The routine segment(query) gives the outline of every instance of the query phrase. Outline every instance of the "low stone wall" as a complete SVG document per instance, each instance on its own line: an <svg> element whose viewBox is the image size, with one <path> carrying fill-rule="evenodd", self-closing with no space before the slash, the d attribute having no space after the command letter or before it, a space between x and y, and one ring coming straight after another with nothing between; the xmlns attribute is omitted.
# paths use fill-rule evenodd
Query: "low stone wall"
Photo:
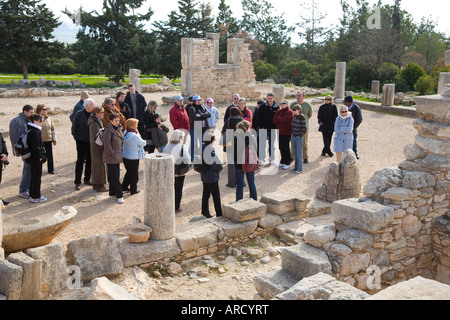
<svg viewBox="0 0 450 320"><path fill-rule="evenodd" d="M446 215L433 220L432 237L432 241L433 251L435 254L435 258L437 265L437 269L436 280L450 285L450 211L448 211Z"/></svg>
<svg viewBox="0 0 450 320"><path fill-rule="evenodd" d="M395 106L382 106L381 103L369 102L357 100L355 100L355 103L363 109L369 110L372 111L390 113L396 114L413 118L417 118L418 116L416 110L417 109L413 106L409 107Z"/></svg>

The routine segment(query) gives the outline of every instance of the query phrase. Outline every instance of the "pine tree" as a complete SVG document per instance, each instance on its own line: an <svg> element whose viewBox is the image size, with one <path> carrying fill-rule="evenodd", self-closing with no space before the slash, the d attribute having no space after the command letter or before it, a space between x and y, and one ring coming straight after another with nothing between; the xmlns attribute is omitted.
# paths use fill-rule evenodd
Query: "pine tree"
<svg viewBox="0 0 450 320"><path fill-rule="evenodd" d="M236 18L232 17L232 13L229 6L225 3L225 0L221 0L218 7L219 13L216 19L215 31L220 34L220 61L224 63L226 62L227 52L227 39L240 32L239 23Z"/></svg>
<svg viewBox="0 0 450 320"><path fill-rule="evenodd" d="M55 41L51 41L53 38L52 34L53 30L61 24L50 9L44 4L39 4L40 0L9 0L0 2L0 40L0 52L3 58L18 61L21 65L24 79L28 79L28 68L29 64L36 62L39 57L57 55L62 48L62 44Z"/></svg>

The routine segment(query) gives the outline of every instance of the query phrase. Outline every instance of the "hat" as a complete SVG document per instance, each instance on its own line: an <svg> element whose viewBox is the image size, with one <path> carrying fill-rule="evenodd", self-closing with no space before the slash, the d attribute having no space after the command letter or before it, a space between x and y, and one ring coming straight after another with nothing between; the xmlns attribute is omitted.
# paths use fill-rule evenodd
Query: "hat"
<svg viewBox="0 0 450 320"><path fill-rule="evenodd" d="M178 95L174 97L175 100L179 100L183 101L185 99L180 95Z"/></svg>
<svg viewBox="0 0 450 320"><path fill-rule="evenodd" d="M351 102L352 104L353 100L352 96L348 96L346 97L345 97L344 101L349 102Z"/></svg>
<svg viewBox="0 0 450 320"><path fill-rule="evenodd" d="M188 99L188 101L191 101L189 102L193 101L193 96L190 96Z"/></svg>
<svg viewBox="0 0 450 320"><path fill-rule="evenodd" d="M211 98L208 98L207 101L207 103L212 102L213 102L215 101Z"/></svg>
<svg viewBox="0 0 450 320"><path fill-rule="evenodd" d="M194 95L196 96L193 96L192 100L194 101L201 100L203 99L198 95Z"/></svg>

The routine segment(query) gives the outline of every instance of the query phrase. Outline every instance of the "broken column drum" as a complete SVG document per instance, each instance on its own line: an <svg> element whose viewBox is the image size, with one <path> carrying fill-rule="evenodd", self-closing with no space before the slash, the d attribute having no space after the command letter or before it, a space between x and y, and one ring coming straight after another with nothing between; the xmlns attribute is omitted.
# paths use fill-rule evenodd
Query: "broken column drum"
<svg viewBox="0 0 450 320"><path fill-rule="evenodd" d="M176 237L175 225L176 227L175 214L174 176L174 160L172 156L167 154L152 154L146 156L144 160L144 179L145 191L144 224L152 228L151 240L168 240Z"/></svg>
<svg viewBox="0 0 450 320"><path fill-rule="evenodd" d="M335 99L341 99L345 97L345 93L346 75L346 62L337 62L336 65L335 84L334 91Z"/></svg>
<svg viewBox="0 0 450 320"><path fill-rule="evenodd" d="M141 87L140 74L140 70L138 69L129 69L129 83L134 85L136 91L141 92Z"/></svg>
<svg viewBox="0 0 450 320"><path fill-rule="evenodd" d="M381 105L384 106L394 106L395 90L395 84L387 84L383 86L383 92Z"/></svg>

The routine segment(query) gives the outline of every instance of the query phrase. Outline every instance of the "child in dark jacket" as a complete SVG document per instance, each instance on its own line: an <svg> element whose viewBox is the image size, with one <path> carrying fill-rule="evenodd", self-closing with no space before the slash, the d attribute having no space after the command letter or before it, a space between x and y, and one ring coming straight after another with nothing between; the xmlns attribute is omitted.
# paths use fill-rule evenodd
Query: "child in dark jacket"
<svg viewBox="0 0 450 320"><path fill-rule="evenodd" d="M215 140L215 136L211 133L206 133L204 142L202 146L203 152L203 161L206 167L206 168L201 174L201 179L203 184L202 207L202 215L208 218L212 218L209 209L209 201L210 195L212 195L217 218L218 217L222 216L222 210L219 186L219 173L223 170L223 166L219 159L216 155L213 146L212 146Z"/></svg>

